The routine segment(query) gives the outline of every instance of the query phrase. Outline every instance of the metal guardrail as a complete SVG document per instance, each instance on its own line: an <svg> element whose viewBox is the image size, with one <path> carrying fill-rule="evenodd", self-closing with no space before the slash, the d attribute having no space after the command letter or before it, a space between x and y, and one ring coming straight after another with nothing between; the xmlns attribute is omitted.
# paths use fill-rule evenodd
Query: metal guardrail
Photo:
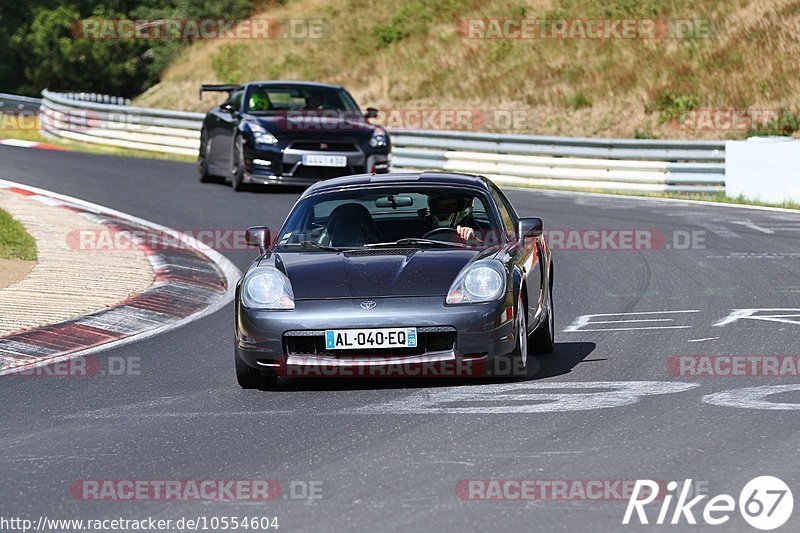
<svg viewBox="0 0 800 533"><path fill-rule="evenodd" d="M200 131L204 114L137 107L72 98L70 94L57 93L44 89L40 114L40 126L43 133L76 141L149 151L194 156L198 153L200 141Z"/></svg>
<svg viewBox="0 0 800 533"><path fill-rule="evenodd" d="M41 103L41 99L22 96L0 93L0 113L5 112L17 112L21 111L38 112Z"/></svg>
<svg viewBox="0 0 800 533"><path fill-rule="evenodd" d="M574 138L480 133L471 132L399 130L392 132L393 154L393 167L410 169L429 168L483 174L502 184L603 189L608 190L694 192L710 193L724 191L725 143L716 141L678 141Z"/></svg>
<svg viewBox="0 0 800 533"><path fill-rule="evenodd" d="M712 192L724 191L725 143L720 141L680 141L576 138L499 134L457 131L391 130L393 148L393 169L437 169L482 174L500 183L512 185L640 191ZM56 93L44 90L41 104L40 123L44 133L83 142L186 155L197 155L204 114L145 108L79 99L75 94Z"/></svg>

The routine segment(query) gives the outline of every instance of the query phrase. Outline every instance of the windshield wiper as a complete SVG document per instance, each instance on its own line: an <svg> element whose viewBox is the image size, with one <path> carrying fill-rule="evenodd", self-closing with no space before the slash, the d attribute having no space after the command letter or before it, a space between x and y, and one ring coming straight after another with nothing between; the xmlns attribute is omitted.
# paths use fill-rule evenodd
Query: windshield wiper
<svg viewBox="0 0 800 533"><path fill-rule="evenodd" d="M290 243L286 243L279 246L282 247L292 247L311 248L322 249L320 250L341 252L347 250L344 248L335 247L331 246L323 245L319 243L311 241L301 241L303 242Z"/></svg>
<svg viewBox="0 0 800 533"><path fill-rule="evenodd" d="M392 242L374 243L366 244L363 246L369 248L376 247L403 246L427 246L448 247L465 248L466 244L428 239L420 238L402 238Z"/></svg>

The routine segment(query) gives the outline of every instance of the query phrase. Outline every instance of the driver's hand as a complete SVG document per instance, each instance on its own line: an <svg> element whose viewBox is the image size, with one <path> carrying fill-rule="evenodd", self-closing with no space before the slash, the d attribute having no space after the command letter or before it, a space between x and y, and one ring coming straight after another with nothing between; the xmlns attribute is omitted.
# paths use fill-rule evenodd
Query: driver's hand
<svg viewBox="0 0 800 533"><path fill-rule="evenodd" d="M471 227L463 226L457 226L456 229L459 236L465 241L467 241L475 236L475 232Z"/></svg>

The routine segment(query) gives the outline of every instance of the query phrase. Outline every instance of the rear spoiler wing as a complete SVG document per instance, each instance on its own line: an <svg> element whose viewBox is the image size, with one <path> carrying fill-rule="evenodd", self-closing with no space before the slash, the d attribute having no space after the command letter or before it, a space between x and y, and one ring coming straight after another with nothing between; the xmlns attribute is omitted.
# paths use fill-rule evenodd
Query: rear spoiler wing
<svg viewBox="0 0 800 533"><path fill-rule="evenodd" d="M225 92L229 93L243 88L243 85L231 85L209 84L201 84L199 91L199 98L202 102L202 96L204 92Z"/></svg>

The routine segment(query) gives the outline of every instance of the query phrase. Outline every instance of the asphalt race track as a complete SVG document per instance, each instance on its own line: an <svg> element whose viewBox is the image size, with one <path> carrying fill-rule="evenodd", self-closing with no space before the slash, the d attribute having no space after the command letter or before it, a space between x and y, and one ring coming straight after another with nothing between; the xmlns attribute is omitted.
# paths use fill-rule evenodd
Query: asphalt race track
<svg viewBox="0 0 800 533"><path fill-rule="evenodd" d="M674 355L800 355L800 214L625 198L528 191L508 191L520 215L543 217L546 230L564 230L561 249L554 249L557 352L540 359L539 378L526 382L447 381L428 379L290 379L274 392L242 391L233 373L233 315L231 306L180 329L99 354L103 357L140 358L141 375L48 378L0 377L3 410L0 440L3 515L33 518L164 518L228 516L278 516L281 531L314 530L338 531L493 530L621 531L626 500L564 499L465 501L463 480L696 480L712 494L738 494L747 481L760 475L776 475L793 487L800 486L799 424L800 380L795 377L678 375ZM77 197L181 230L236 230L259 223L278 228L299 192L235 193L225 185L199 184L191 164L0 147L0 177ZM190 480L278 479L286 496L270 502L84 501L69 490L79 480ZM612 250L614 235L597 250L575 249L598 243L588 230L637 230L657 249ZM251 251L222 251L243 271L255 254ZM739 514L721 529L753 531ZM320 488L321 498L302 498L303 486Z"/></svg>

